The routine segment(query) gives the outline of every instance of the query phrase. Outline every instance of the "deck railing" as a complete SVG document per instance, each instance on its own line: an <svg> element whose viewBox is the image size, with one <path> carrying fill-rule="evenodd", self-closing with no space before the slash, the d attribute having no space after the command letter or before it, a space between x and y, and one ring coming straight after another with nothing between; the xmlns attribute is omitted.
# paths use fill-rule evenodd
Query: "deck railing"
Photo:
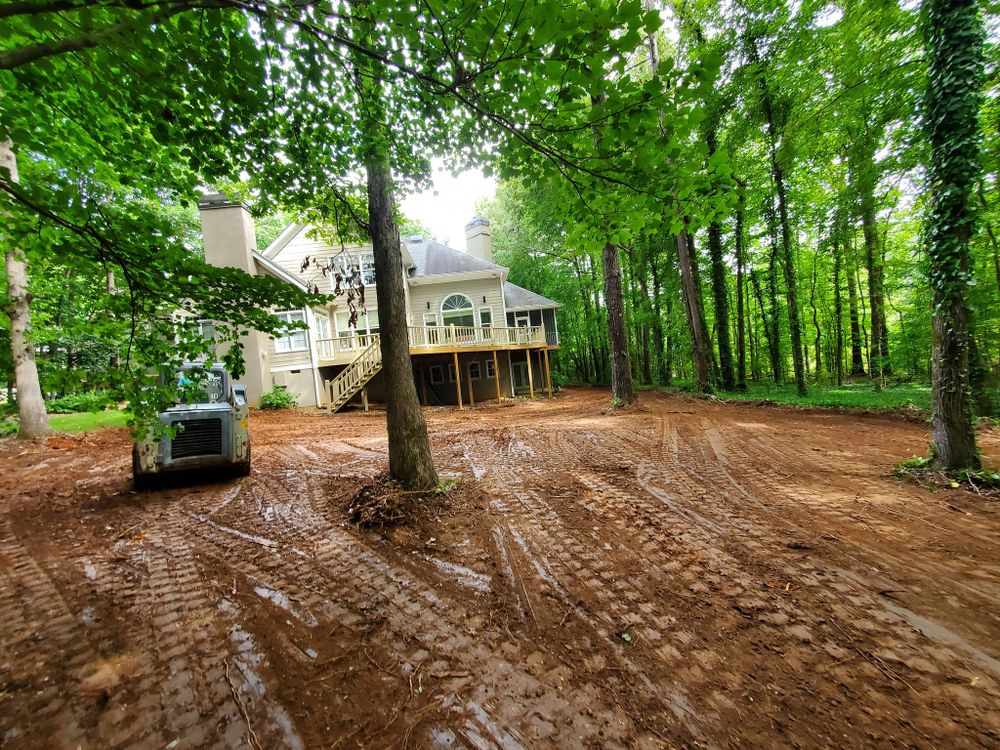
<svg viewBox="0 0 1000 750"><path fill-rule="evenodd" d="M543 326L523 327L443 326L408 326L409 346L413 349L440 349L544 345L550 343ZM316 340L319 358L326 361L335 360L349 361L366 349L378 338L378 334L354 336Z"/></svg>
<svg viewBox="0 0 1000 750"><path fill-rule="evenodd" d="M317 340L317 352L320 360L343 359L350 359L371 345L373 341L377 339L378 334L362 334L335 338Z"/></svg>
<svg viewBox="0 0 1000 750"><path fill-rule="evenodd" d="M543 346L546 342L545 330L542 326L528 327L459 326L448 325L444 326L408 326L409 346L415 349L422 349L489 346L509 346L539 344Z"/></svg>

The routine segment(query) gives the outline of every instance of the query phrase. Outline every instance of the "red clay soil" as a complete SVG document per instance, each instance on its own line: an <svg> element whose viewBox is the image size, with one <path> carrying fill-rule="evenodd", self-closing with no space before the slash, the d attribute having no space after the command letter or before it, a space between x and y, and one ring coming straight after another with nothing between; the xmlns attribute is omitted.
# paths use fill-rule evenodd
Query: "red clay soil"
<svg viewBox="0 0 1000 750"><path fill-rule="evenodd" d="M128 438L123 432L0 445L0 746L7 748L210 748L861 747L998 747L1000 739L1000 506L968 489L931 491L891 478L893 462L927 449L927 427L908 422L643 396L643 409L607 414L608 393L584 389L546 401L427 412L435 459L441 473L461 476L460 489L434 500L413 523L379 531L358 530L345 516L351 497L388 467L383 414L254 414L252 476L136 494L130 487ZM1000 434L980 437L990 464L1000 458Z"/></svg>

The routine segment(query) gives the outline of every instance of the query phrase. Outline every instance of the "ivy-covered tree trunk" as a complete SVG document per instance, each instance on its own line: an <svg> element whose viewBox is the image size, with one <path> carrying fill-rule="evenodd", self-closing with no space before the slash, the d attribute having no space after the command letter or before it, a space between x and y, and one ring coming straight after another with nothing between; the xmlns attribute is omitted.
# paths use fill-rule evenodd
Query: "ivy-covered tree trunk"
<svg viewBox="0 0 1000 750"><path fill-rule="evenodd" d="M693 343L693 361L698 389L706 392L711 389L711 372L708 351L709 345L703 313L700 304L700 296L697 287L692 248L689 234L683 227L677 237L678 265L680 271L682 294L684 301L687 320Z"/></svg>
<svg viewBox="0 0 1000 750"><path fill-rule="evenodd" d="M50 428L37 370L34 347L31 337L30 293L28 287L27 264L24 255L17 249L5 246L5 260L8 298L5 311L10 321L10 341L17 394L19 421L18 438L31 439L44 436L50 432ZM8 171L10 180L16 183L18 179L18 171L12 141L0 141L0 168Z"/></svg>
<svg viewBox="0 0 1000 750"><path fill-rule="evenodd" d="M622 282L618 246L612 243L606 243L602 255L604 278L604 288L608 322L608 337L611 353L611 376L612 396L616 405L627 405L636 401L628 352L622 288Z"/></svg>
<svg viewBox="0 0 1000 750"><path fill-rule="evenodd" d="M924 109L931 150L929 170L930 208L925 220L924 234L933 298L932 386L933 390L932 426L936 461L946 469L980 468L980 460L976 445L969 377L970 353L970 313L967 302L971 266L969 243L976 222L971 197L979 169L979 139L978 124L983 61L983 29L977 0L928 0L925 31L928 79Z"/></svg>

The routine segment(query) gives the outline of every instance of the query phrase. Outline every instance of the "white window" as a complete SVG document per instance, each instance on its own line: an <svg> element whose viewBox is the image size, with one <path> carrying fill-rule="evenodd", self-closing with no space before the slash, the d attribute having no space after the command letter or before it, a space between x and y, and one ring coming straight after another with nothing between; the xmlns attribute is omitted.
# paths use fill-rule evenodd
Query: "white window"
<svg viewBox="0 0 1000 750"><path fill-rule="evenodd" d="M474 361L469 364L469 375L471 380L481 380L481 366L479 361Z"/></svg>
<svg viewBox="0 0 1000 750"><path fill-rule="evenodd" d="M444 299L441 306L443 323L446 326L471 327L475 326L474 309L471 299L463 294L453 294Z"/></svg>
<svg viewBox="0 0 1000 750"><path fill-rule="evenodd" d="M437 315L434 313L425 313L423 316L423 322L424 326L430 327L437 326Z"/></svg>
<svg viewBox="0 0 1000 750"><path fill-rule="evenodd" d="M494 364L492 360L488 360L485 362L486 368L486 379L495 379L495 373Z"/></svg>
<svg viewBox="0 0 1000 750"><path fill-rule="evenodd" d="M435 365L430 367L430 380L431 384L439 384L443 383L443 368L439 365Z"/></svg>
<svg viewBox="0 0 1000 750"><path fill-rule="evenodd" d="M363 281L366 286L374 285L376 283L374 259L372 254L366 254L361 257L361 269L363 277Z"/></svg>
<svg viewBox="0 0 1000 750"><path fill-rule="evenodd" d="M275 353L283 353L308 349L307 342L306 330L294 330L285 336L274 339ZM304 322L305 319L304 312L300 310L294 311L286 311L275 313L275 316L280 320L287 323L298 322Z"/></svg>
<svg viewBox="0 0 1000 750"><path fill-rule="evenodd" d="M379 318L377 309L371 309L366 312L366 315L369 334L375 334L379 333Z"/></svg>
<svg viewBox="0 0 1000 750"><path fill-rule="evenodd" d="M480 324L482 328L488 328L492 326L492 307L484 307L479 310Z"/></svg>
<svg viewBox="0 0 1000 750"><path fill-rule="evenodd" d="M455 369L454 364L448 364L448 382L455 383L455 377L456 373Z"/></svg>

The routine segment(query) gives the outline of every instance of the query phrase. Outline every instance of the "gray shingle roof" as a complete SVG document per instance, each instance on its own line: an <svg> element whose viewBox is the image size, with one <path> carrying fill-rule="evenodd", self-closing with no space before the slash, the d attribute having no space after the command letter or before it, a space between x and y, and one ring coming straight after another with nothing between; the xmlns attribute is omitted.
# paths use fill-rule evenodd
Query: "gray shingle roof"
<svg viewBox="0 0 1000 750"><path fill-rule="evenodd" d="M409 275L415 277L482 271L505 271L503 267L486 261L431 240L426 239L407 238L406 245L416 266Z"/></svg>
<svg viewBox="0 0 1000 750"><path fill-rule="evenodd" d="M507 310L533 309L546 308L557 308L562 305L554 301L509 282L504 282L503 287L503 293Z"/></svg>

